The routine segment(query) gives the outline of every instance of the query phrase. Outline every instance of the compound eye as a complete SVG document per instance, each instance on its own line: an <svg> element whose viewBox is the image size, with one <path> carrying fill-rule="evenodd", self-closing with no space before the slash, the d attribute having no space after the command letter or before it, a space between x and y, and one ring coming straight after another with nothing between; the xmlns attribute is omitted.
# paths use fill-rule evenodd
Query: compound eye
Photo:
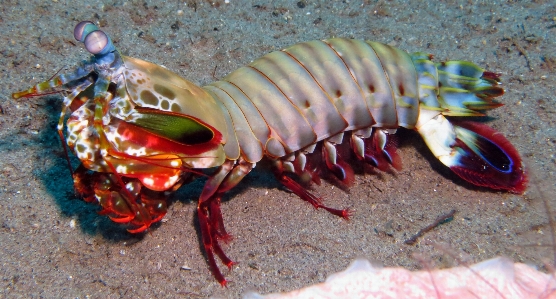
<svg viewBox="0 0 556 299"><path fill-rule="evenodd" d="M84 42L85 47L90 53L95 55L100 54L104 54L108 53L111 49L107 49L112 44L110 40L106 34L103 31L97 30L90 33L85 37Z"/></svg>
<svg viewBox="0 0 556 299"><path fill-rule="evenodd" d="M94 31L99 30L98 28L93 22L89 21L82 21L75 26L74 31L74 38L80 42L84 42L85 37L90 33Z"/></svg>

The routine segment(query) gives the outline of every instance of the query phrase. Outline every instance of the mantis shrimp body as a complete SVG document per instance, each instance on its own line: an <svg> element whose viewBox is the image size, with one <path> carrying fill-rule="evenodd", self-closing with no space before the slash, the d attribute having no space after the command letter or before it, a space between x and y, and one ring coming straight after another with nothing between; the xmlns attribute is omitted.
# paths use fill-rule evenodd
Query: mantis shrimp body
<svg viewBox="0 0 556 299"><path fill-rule="evenodd" d="M476 185L518 193L525 191L527 180L521 160L516 150L503 136L485 125L473 122L449 121L446 117L481 116L481 112L502 105L492 100L505 92L499 86L499 75L482 69L470 62L456 61L432 63L432 56L421 53L408 54L396 48L375 42L339 38L301 43L280 51L272 52L233 72L221 80L204 87L199 87L161 66L119 54L107 35L91 22L80 22L73 34L93 56L70 74L56 76L25 91L14 93L13 98L31 97L60 92L65 94L58 126L59 136L82 163L75 171L70 166L76 191L87 201L98 203L113 221L130 224L130 233L143 232L166 214L168 194L203 173L201 169L216 168L209 176L198 202L198 214L203 243L212 273L223 286L227 282L217 266L215 255L229 268L234 264L221 249L220 242L228 240L230 236L225 230L220 207L221 196L240 182L262 158L273 161L276 178L293 192L316 207L345 218L349 218L349 211L329 208L307 190L307 183L320 181L319 176L324 173L348 186L353 180L353 170L346 161L351 158L383 170L402 167L393 133L400 127L415 130L421 135L434 155L463 179Z"/></svg>

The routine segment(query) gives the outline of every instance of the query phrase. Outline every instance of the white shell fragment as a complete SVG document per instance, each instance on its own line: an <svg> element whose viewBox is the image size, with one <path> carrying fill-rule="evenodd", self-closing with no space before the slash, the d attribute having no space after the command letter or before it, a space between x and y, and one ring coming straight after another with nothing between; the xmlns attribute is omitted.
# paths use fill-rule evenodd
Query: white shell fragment
<svg viewBox="0 0 556 299"><path fill-rule="evenodd" d="M506 258L498 257L467 267L461 266L448 269L425 271L411 271L401 268L380 268L372 266L367 260L356 260L344 271L331 275L325 282L287 293L263 295L252 293L245 295L243 299L328 298L460 298L493 298L515 299L528 298L556 298L556 282L554 276L540 272L531 267L521 263L514 263Z"/></svg>

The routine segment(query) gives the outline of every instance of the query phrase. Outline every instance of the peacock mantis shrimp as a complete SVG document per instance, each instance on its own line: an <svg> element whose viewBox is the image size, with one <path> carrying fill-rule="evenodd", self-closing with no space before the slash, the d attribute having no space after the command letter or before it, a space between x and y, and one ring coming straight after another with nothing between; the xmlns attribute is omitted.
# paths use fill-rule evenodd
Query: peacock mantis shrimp
<svg viewBox="0 0 556 299"><path fill-rule="evenodd" d="M432 56L421 52L410 54L378 42L339 38L306 42L270 53L204 87L199 87L161 66L142 60L121 55L107 35L91 22L83 21L74 28L74 36L93 56L68 75L61 74L12 96L16 99L61 92L65 96L57 128L68 158L67 148L79 158L81 165L74 171L68 160L76 192L88 202L97 202L102 208L101 213L120 223L129 223L131 233L142 233L166 214L168 196L179 187L204 174L203 169L215 168L208 178L200 196L197 209L203 244L211 271L221 285L228 283L217 266L215 255L230 269L234 263L222 250L220 243L231 238L224 226L220 204L222 194L236 186L264 157L272 162L276 178L286 187L312 205L344 218L351 216L347 209L335 209L325 206L320 198L307 191L309 182L320 183L320 176L325 172L348 186L353 180L354 173L347 161L354 160L384 170L401 168L401 160L396 151L395 132L400 127L417 131L435 156L460 177L475 185L517 193L525 191L527 179L522 162L515 148L499 133L484 124L452 119L471 116L483 116L482 112L503 105L492 100L505 92L499 85L499 75L464 61L431 62Z"/></svg>

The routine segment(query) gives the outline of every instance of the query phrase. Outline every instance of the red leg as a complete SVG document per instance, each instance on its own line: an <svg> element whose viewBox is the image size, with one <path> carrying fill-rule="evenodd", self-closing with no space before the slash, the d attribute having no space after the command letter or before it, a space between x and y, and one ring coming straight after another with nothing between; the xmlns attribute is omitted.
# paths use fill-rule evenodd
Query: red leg
<svg viewBox="0 0 556 299"><path fill-rule="evenodd" d="M217 238L222 240L226 243L232 240L232 236L226 232L224 225L221 211L220 207L221 199L220 197L216 197L210 201L210 208L209 206L210 214L210 223L213 228L214 226L215 235Z"/></svg>
<svg viewBox="0 0 556 299"><path fill-rule="evenodd" d="M225 288L227 281L222 274L219 269L217 265L214 257L213 242L215 241L212 237L210 225L208 219L208 210L206 206L204 207L199 204L198 209L198 215L203 243L205 251L211 271L218 282Z"/></svg>
<svg viewBox="0 0 556 299"><path fill-rule="evenodd" d="M335 145L329 142L324 141L322 148L322 158L329 171L347 187L351 186L354 182L354 172L350 165L345 162L337 151Z"/></svg>
<svg viewBox="0 0 556 299"><path fill-rule="evenodd" d="M392 165L393 168L399 171L402 167L401 159L396 151L397 145L397 140L395 135L386 133L380 130L373 130L372 137L364 140L365 144L365 148L364 161L382 171L388 170L388 164Z"/></svg>
<svg viewBox="0 0 556 299"><path fill-rule="evenodd" d="M401 171L402 167L402 163L401 158L398 154L396 150L397 150L398 143L397 136L394 134L390 134L388 135L387 136L387 141L385 146L383 150L383 154L384 154L387 160L392 166L392 167L398 171Z"/></svg>
<svg viewBox="0 0 556 299"><path fill-rule="evenodd" d="M216 254L219 258L228 268L230 270L235 263L225 255L218 241L219 239L224 241L225 243L231 240L231 235L227 234L224 228L223 219L221 214L220 205L220 197L214 197L211 201L209 208L210 221L209 226L211 234L211 238L213 243L213 249Z"/></svg>
<svg viewBox="0 0 556 299"><path fill-rule="evenodd" d="M215 259L215 254L230 270L235 263L226 256L219 243L219 239L226 241L230 240L231 236L225 231L220 205L220 199L222 194L239 183L244 176L248 174L254 165L240 159L239 161L227 161L219 168L215 174L208 179L202 192L198 205L198 214L203 244L207 257L210 269L214 276L222 286L227 286L227 281L219 269Z"/></svg>
<svg viewBox="0 0 556 299"><path fill-rule="evenodd" d="M283 173L276 173L277 179L285 186L302 199L310 203L317 209L322 208L334 215L341 217L348 220L351 215L349 209L342 209L344 210L330 208L326 206L321 203L321 199L310 193L305 188Z"/></svg>

